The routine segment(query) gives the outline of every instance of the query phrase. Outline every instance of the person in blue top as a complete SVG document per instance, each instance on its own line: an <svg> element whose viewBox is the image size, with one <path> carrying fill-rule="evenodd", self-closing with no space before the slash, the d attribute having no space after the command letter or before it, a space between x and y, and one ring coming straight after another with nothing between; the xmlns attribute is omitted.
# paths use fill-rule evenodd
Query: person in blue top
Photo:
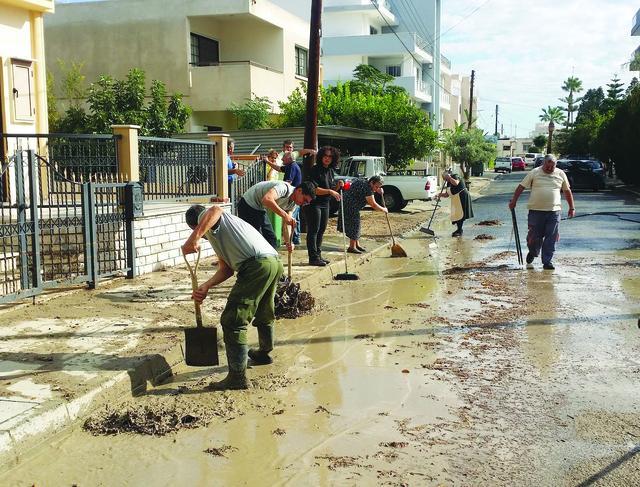
<svg viewBox="0 0 640 487"><path fill-rule="evenodd" d="M230 137L227 142L227 158L228 180L228 192L230 201L234 202L235 199L233 181L239 176L241 177L245 175L245 171L237 167L236 163L233 162L232 157L234 150L235 145L235 141Z"/></svg>

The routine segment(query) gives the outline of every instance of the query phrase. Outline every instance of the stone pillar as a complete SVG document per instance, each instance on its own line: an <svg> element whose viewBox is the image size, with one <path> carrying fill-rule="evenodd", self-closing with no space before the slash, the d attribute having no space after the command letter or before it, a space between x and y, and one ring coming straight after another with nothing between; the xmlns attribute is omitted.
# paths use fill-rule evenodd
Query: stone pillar
<svg viewBox="0 0 640 487"><path fill-rule="evenodd" d="M138 141L138 132L141 126L133 125L112 125L111 127L114 135L122 136L117 140L118 156L118 173L123 178L123 182L136 181L140 181L139 164Z"/></svg>
<svg viewBox="0 0 640 487"><path fill-rule="evenodd" d="M228 186L227 147L229 136L228 134L208 134L209 140L215 144L214 150L216 167L214 167L214 172L216 179L217 197L223 199L230 198Z"/></svg>

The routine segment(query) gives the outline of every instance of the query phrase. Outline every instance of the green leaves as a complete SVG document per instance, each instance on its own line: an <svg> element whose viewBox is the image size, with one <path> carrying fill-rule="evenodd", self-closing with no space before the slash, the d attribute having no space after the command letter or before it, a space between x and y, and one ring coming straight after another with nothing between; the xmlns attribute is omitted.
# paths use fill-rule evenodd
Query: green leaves
<svg viewBox="0 0 640 487"><path fill-rule="evenodd" d="M272 107L272 104L268 97L259 97L252 93L252 98L250 98L244 103L240 105L232 103L230 110L238 119L238 129L247 129L251 130L264 128L268 126L268 122Z"/></svg>
<svg viewBox="0 0 640 487"><path fill-rule="evenodd" d="M394 133L398 136L385 139L386 157L390 165L401 168L409 164L410 160L424 158L433 152L437 144L437 133L432 129L427 114L415 105L405 90L393 85L387 86L389 76L369 66L362 65L353 70L357 79L325 88L320 88L318 111L318 125L340 125ZM305 124L306 98L305 88L301 87L294 91L285 102L279 103L281 114L277 125L281 127L303 126Z"/></svg>
<svg viewBox="0 0 640 487"><path fill-rule="evenodd" d="M486 139L481 129L476 128L466 129L464 125L456 124L455 129L447 129L443 130L441 135L440 146L445 153L458 163L465 179L468 180L471 167L474 163L484 163L490 161L495 157L497 149L494 143Z"/></svg>
<svg viewBox="0 0 640 487"><path fill-rule="evenodd" d="M191 109L182 102L182 95L178 93L168 96L164 82L152 80L149 97L150 101L146 105L146 76L144 71L134 68L129 71L125 79L119 80L107 75L102 75L85 90L83 86L84 77L80 72L81 64L73 63L63 85L66 97L86 97L84 101L88 107L88 112L84 109L82 101L76 98L76 104L71 99L71 104L63 116L50 127L52 131L67 133L110 133L113 124L124 124L139 125L141 135L165 137L184 131L184 127L191 113Z"/></svg>

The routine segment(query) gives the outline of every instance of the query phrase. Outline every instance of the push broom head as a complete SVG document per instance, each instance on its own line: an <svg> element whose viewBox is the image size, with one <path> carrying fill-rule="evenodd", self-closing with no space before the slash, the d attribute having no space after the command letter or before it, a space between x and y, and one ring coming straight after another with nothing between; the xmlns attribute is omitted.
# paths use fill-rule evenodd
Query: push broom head
<svg viewBox="0 0 640 487"><path fill-rule="evenodd" d="M349 273L339 273L341 274L336 274L334 278L336 280L358 280L359 276L355 274Z"/></svg>

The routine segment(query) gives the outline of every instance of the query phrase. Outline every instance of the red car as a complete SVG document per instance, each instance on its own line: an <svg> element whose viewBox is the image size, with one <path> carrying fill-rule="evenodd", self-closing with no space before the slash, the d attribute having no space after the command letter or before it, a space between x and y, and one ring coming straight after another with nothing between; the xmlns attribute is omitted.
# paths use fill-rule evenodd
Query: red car
<svg viewBox="0 0 640 487"><path fill-rule="evenodd" d="M521 157L511 157L511 161L512 171L525 171L526 165L524 159Z"/></svg>

